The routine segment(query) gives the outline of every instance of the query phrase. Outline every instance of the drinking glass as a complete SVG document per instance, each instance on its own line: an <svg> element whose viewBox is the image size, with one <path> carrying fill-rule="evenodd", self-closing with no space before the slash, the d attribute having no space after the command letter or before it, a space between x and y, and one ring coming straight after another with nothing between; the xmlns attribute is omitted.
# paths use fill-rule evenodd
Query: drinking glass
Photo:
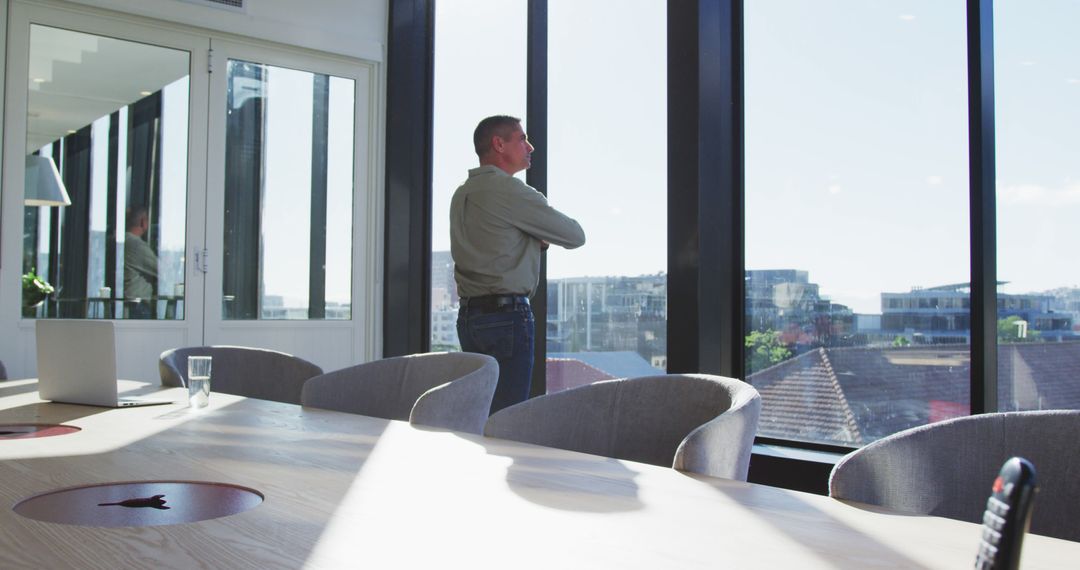
<svg viewBox="0 0 1080 570"><path fill-rule="evenodd" d="M189 404L191 408L202 408L208 405L210 389L210 383L212 360L212 356L188 356L188 376Z"/></svg>

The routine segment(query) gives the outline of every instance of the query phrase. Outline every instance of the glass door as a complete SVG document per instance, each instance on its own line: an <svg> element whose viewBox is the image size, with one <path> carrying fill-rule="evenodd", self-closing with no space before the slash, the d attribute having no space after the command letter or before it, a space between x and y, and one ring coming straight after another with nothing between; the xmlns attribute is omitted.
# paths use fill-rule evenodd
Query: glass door
<svg viewBox="0 0 1080 570"><path fill-rule="evenodd" d="M376 254L368 238L368 215L373 194L370 138L372 121L371 68L367 65L214 40L212 52L208 173L207 236L203 267L207 271L206 344L236 344L279 349L308 359L329 370L372 357L375 289L367 283Z"/></svg>
<svg viewBox="0 0 1080 570"><path fill-rule="evenodd" d="M3 246L6 263L2 270L4 322L16 322L23 361L12 367L21 370L33 370L33 338L36 319L105 319L117 321L118 372L127 379L157 380L156 355L167 348L202 343L202 312L190 310L203 304L201 281L192 272L188 254L205 233L202 216L188 217L188 211L203 204L207 39L149 25L131 26L110 19L22 4L13 4L9 31L5 129Z"/></svg>

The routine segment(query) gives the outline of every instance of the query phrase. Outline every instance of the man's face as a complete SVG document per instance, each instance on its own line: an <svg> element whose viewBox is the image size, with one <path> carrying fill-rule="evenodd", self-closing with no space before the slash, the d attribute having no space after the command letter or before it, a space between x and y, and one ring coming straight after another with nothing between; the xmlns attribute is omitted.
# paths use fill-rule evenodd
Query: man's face
<svg viewBox="0 0 1080 570"><path fill-rule="evenodd" d="M526 134L523 130L520 125L516 125L507 138L500 138L501 150L505 164L512 169L511 174L524 170L530 167L531 163L531 154L535 148L529 142Z"/></svg>

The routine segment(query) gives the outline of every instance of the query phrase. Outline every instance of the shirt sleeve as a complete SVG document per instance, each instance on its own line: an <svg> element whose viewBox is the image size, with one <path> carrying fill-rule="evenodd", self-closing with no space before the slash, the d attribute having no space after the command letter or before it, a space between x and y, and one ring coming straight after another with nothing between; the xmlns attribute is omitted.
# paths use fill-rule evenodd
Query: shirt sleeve
<svg viewBox="0 0 1080 570"><path fill-rule="evenodd" d="M517 181L512 190L512 201L509 208L512 224L523 232L537 239L569 249L573 249L584 245L586 239L584 231L578 222L549 205L545 196L531 187Z"/></svg>

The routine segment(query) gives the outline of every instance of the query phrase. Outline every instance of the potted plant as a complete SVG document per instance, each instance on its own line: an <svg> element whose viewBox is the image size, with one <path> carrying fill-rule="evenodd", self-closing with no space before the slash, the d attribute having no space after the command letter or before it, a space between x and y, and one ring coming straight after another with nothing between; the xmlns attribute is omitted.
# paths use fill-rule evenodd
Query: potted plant
<svg viewBox="0 0 1080 570"><path fill-rule="evenodd" d="M54 292L54 288L43 278L35 273L35 269L31 269L26 273L22 275L22 304L24 317L33 317L36 313L36 308L44 302L48 295Z"/></svg>

